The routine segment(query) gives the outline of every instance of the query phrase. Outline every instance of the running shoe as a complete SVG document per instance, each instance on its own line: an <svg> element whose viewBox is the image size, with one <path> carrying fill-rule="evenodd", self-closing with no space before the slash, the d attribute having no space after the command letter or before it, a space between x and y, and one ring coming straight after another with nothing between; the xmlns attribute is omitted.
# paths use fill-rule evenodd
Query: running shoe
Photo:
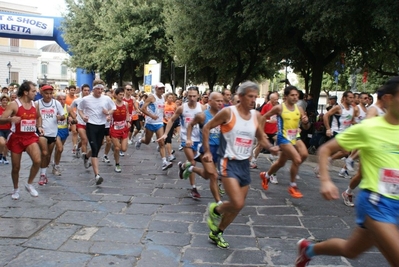
<svg viewBox="0 0 399 267"><path fill-rule="evenodd" d="M135 147L138 151L139 149L140 151L141 144L141 140L138 140L137 142L136 140Z"/></svg>
<svg viewBox="0 0 399 267"><path fill-rule="evenodd" d="M260 175L262 188L265 190L268 190L269 177L267 177L267 173L265 172L261 172Z"/></svg>
<svg viewBox="0 0 399 267"><path fill-rule="evenodd" d="M215 208L219 205L215 202L213 202L208 205L208 213L207 222L208 226L211 231L216 232L218 231L218 227L220 223L221 219L221 216L214 213Z"/></svg>
<svg viewBox="0 0 399 267"><path fill-rule="evenodd" d="M317 179L318 178L319 179L320 178L319 169L319 165L317 165L313 170L314 173Z"/></svg>
<svg viewBox="0 0 399 267"><path fill-rule="evenodd" d="M171 153L172 155L175 154L175 150L172 150Z"/></svg>
<svg viewBox="0 0 399 267"><path fill-rule="evenodd" d="M218 184L219 189L219 193L220 195L224 195L225 194L225 190L223 188L221 183Z"/></svg>
<svg viewBox="0 0 399 267"><path fill-rule="evenodd" d="M278 180L276 174L272 174L271 176L270 174L270 182L273 184L278 184Z"/></svg>
<svg viewBox="0 0 399 267"><path fill-rule="evenodd" d="M190 162L186 162L186 166L184 171L183 174L183 179L188 179L190 176L192 172L193 171L190 171L191 164Z"/></svg>
<svg viewBox="0 0 399 267"><path fill-rule="evenodd" d="M110 161L107 155L103 155L102 161L106 163L110 163Z"/></svg>
<svg viewBox="0 0 399 267"><path fill-rule="evenodd" d="M37 197L38 195L38 193L32 184L25 184L25 187L28 192L29 192L32 197Z"/></svg>
<svg viewBox="0 0 399 267"><path fill-rule="evenodd" d="M78 147L75 151L75 156L76 158L80 158L81 156L81 152L79 148Z"/></svg>
<svg viewBox="0 0 399 267"><path fill-rule="evenodd" d="M179 151L183 150L183 146L180 145L178 149L179 149Z"/></svg>
<svg viewBox="0 0 399 267"><path fill-rule="evenodd" d="M341 170L338 174L338 176L342 177L346 179L350 179L351 177L347 170L346 170L342 172Z"/></svg>
<svg viewBox="0 0 399 267"><path fill-rule="evenodd" d="M267 158L270 163L273 164L274 163L276 159L275 158L271 153Z"/></svg>
<svg viewBox="0 0 399 267"><path fill-rule="evenodd" d="M55 166L53 166L52 173L53 175L57 176L61 176L61 172L59 168Z"/></svg>
<svg viewBox="0 0 399 267"><path fill-rule="evenodd" d="M9 164L9 162L6 158L6 157L3 156L2 161L2 163L6 164L5 165Z"/></svg>
<svg viewBox="0 0 399 267"><path fill-rule="evenodd" d="M156 149L158 153L159 151L160 153L160 146L158 144Z"/></svg>
<svg viewBox="0 0 399 267"><path fill-rule="evenodd" d="M178 164L179 168L178 175L180 179L188 179L183 177L185 176L183 175L185 170L191 166L191 163L187 161L187 162L184 163L180 162Z"/></svg>
<svg viewBox="0 0 399 267"><path fill-rule="evenodd" d="M133 142L130 138L128 141L128 145L132 145L133 143Z"/></svg>
<svg viewBox="0 0 399 267"><path fill-rule="evenodd" d="M125 155L123 151L120 151L119 154L121 157L124 157Z"/></svg>
<svg viewBox="0 0 399 267"><path fill-rule="evenodd" d="M303 196L303 195L296 186L290 186L288 189L288 191L293 198L302 198Z"/></svg>
<svg viewBox="0 0 399 267"><path fill-rule="evenodd" d="M222 232L219 232L219 233L215 235L211 230L210 233L208 237L210 241L214 242L219 248L224 249L229 248L229 243L224 240Z"/></svg>
<svg viewBox="0 0 399 267"><path fill-rule="evenodd" d="M14 200L18 200L20 197L19 193L19 189L17 188L18 189L14 189L12 193L11 198Z"/></svg>
<svg viewBox="0 0 399 267"><path fill-rule="evenodd" d="M116 165L114 171L118 173L121 173L121 169L120 165Z"/></svg>
<svg viewBox="0 0 399 267"><path fill-rule="evenodd" d="M100 185L104 180L98 173L95 177L96 183L96 185Z"/></svg>
<svg viewBox="0 0 399 267"><path fill-rule="evenodd" d="M250 168L252 169L256 169L257 168L257 164L256 163L258 162L254 161L251 161L250 164Z"/></svg>
<svg viewBox="0 0 399 267"><path fill-rule="evenodd" d="M298 251L298 255L295 262L295 267L303 267L307 266L311 259L306 256L306 251L309 246L311 243L305 239L302 239L297 242Z"/></svg>
<svg viewBox="0 0 399 267"><path fill-rule="evenodd" d="M45 174L41 174L39 180L38 184L42 186L43 185L47 184L48 180Z"/></svg>
<svg viewBox="0 0 399 267"><path fill-rule="evenodd" d="M341 195L343 199L345 205L349 207L354 207L354 204L352 200L353 196L352 194L348 194L345 190Z"/></svg>
<svg viewBox="0 0 399 267"><path fill-rule="evenodd" d="M168 157L168 161L172 161L176 160L176 158L173 154Z"/></svg>
<svg viewBox="0 0 399 267"><path fill-rule="evenodd" d="M348 157L348 159L347 157L345 161L346 165L346 166L348 170L349 171L353 172L354 170L354 160L352 158Z"/></svg>
<svg viewBox="0 0 399 267"><path fill-rule="evenodd" d="M171 162L166 161L164 162L163 162L162 166L162 170L167 170L167 169L172 167L173 165L173 163Z"/></svg>
<svg viewBox="0 0 399 267"><path fill-rule="evenodd" d="M197 190L196 188L192 188L190 192L191 197L196 200L200 199L201 197L201 196Z"/></svg>

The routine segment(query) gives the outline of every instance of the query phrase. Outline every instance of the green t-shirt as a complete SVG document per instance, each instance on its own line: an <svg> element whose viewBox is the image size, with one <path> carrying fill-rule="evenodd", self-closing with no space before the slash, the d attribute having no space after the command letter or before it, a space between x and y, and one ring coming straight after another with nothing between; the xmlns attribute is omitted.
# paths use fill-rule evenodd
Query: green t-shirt
<svg viewBox="0 0 399 267"><path fill-rule="evenodd" d="M365 120L360 124L352 126L336 136L336 140L341 147L348 151L356 149L360 150L361 162L362 180L359 187L363 189L367 189L371 191L379 193L387 197L399 200L399 125L392 125L387 122L384 117L377 117Z"/></svg>

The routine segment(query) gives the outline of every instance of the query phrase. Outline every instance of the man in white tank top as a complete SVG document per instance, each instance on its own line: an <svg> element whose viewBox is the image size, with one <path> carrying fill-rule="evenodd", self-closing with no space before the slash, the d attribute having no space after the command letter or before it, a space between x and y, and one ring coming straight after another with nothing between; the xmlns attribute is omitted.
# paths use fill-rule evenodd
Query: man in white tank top
<svg viewBox="0 0 399 267"><path fill-rule="evenodd" d="M221 127L221 136L219 150L219 172L222 178L223 185L228 196L234 196L235 201L224 201L222 205L215 202L209 205L209 212L207 222L210 229L209 237L219 248L228 248L229 244L223 239L223 232L239 213L244 206L249 187L251 181L250 174L249 162L255 137L262 146L273 153L277 153L279 147L273 147L268 141L263 130L263 119L259 112L253 109L259 90L258 84L248 81L241 84L237 90L240 101L240 103L235 106L224 107L214 118L204 125L202 132L203 136L203 146L204 150L203 159L205 161L212 162L212 156L209 143L210 130L219 126Z"/></svg>
<svg viewBox="0 0 399 267"><path fill-rule="evenodd" d="M193 129L191 139L187 141L187 126L194 118L196 114L204 111L207 108L198 102L199 94L198 88L193 86L187 89L187 96L188 102L183 104L179 106L174 114L168 122L165 131L164 135L162 136L162 140L166 139L168 133L171 129L175 121L180 118L180 123L181 131L180 129L181 146L183 147L187 160L183 168L188 168L195 165L194 155L198 154L198 147L200 140L200 132L198 124ZM190 194L193 199L198 199L201 197L196 188L195 181L195 173L191 173L189 177L191 186L192 186ZM180 162L179 166L183 164Z"/></svg>
<svg viewBox="0 0 399 267"><path fill-rule="evenodd" d="M140 149L142 143L148 145L151 141L153 134L155 133L158 140L159 150L161 156L162 162L162 170L166 170L172 167L174 163L167 161L166 155L164 139L160 138L164 135L163 123L164 103L163 95L165 91L165 87L163 83L158 83L155 87L155 93L148 96L141 108L142 113L144 113L146 117L145 120L145 136L137 141L135 145L136 149Z"/></svg>

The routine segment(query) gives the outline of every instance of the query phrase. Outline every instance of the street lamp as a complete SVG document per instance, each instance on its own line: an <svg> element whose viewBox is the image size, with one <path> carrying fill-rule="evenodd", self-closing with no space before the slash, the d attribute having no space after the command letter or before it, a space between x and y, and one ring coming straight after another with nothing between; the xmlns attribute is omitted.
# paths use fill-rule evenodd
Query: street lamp
<svg viewBox="0 0 399 267"><path fill-rule="evenodd" d="M12 83L11 82L11 71L12 65L10 61L9 61L7 65L7 66L9 70L9 71L8 75L9 73L8 78L8 84Z"/></svg>

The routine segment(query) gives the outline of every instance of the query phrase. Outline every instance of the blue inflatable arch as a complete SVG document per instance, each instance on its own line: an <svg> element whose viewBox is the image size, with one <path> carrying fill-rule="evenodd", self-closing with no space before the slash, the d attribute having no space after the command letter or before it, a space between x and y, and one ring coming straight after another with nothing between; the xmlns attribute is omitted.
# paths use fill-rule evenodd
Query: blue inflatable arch
<svg viewBox="0 0 399 267"><path fill-rule="evenodd" d="M49 41L54 41L68 53L71 54L68 46L65 42L62 36L62 32L60 31L63 18L20 14L0 12L0 37L22 39L40 40ZM95 76L93 72L88 72L82 68L77 68L76 73L77 85L87 84L92 85Z"/></svg>

